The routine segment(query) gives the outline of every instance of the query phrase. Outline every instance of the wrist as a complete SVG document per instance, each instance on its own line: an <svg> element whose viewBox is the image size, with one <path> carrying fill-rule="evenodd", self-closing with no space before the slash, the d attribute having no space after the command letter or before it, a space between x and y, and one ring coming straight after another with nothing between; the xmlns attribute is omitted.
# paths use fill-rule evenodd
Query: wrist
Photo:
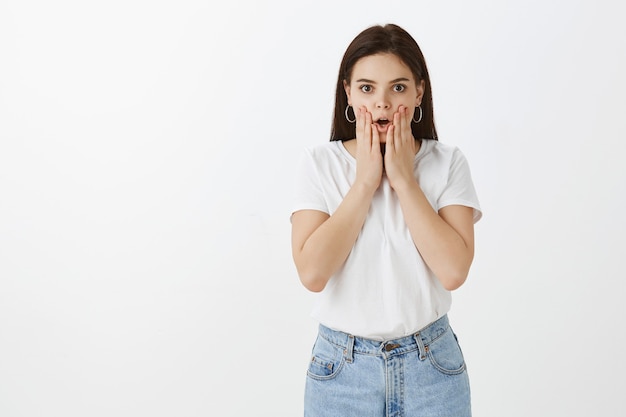
<svg viewBox="0 0 626 417"><path fill-rule="evenodd" d="M353 190L357 193L364 196L372 198L374 194L380 183L381 182L375 183L362 180L356 179L351 188Z"/></svg>
<svg viewBox="0 0 626 417"><path fill-rule="evenodd" d="M400 198L405 195L414 193L417 190L421 190L417 181L415 178L411 177L412 178L404 178L398 179L392 182L391 185L394 190Z"/></svg>

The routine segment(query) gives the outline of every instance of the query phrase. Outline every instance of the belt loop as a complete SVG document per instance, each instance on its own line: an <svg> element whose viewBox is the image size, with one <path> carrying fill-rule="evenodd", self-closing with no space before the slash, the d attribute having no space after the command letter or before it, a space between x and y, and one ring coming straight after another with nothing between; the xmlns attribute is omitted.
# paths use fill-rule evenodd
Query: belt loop
<svg viewBox="0 0 626 417"><path fill-rule="evenodd" d="M426 350L423 341L419 332L414 335L414 338L417 344L419 353L420 354L419 359L423 361L424 360L426 359Z"/></svg>
<svg viewBox="0 0 626 417"><path fill-rule="evenodd" d="M344 354L346 358L346 362L348 363L352 363L353 361L354 338L354 336L352 335L348 335L347 345L345 349L344 350Z"/></svg>

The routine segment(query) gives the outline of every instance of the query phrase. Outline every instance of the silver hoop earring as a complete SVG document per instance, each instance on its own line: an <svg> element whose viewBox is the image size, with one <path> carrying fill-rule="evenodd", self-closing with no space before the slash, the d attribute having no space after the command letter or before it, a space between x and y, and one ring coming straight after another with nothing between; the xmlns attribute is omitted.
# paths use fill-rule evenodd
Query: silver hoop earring
<svg viewBox="0 0 626 417"><path fill-rule="evenodd" d="M419 117L416 121L413 115L412 121L415 123L419 123L422 119L423 113L420 105L416 108L419 109Z"/></svg>
<svg viewBox="0 0 626 417"><path fill-rule="evenodd" d="M348 104L344 112L346 120L350 123L354 123L356 120L356 114L355 117L353 120L350 120L348 113L348 110L351 106Z"/></svg>

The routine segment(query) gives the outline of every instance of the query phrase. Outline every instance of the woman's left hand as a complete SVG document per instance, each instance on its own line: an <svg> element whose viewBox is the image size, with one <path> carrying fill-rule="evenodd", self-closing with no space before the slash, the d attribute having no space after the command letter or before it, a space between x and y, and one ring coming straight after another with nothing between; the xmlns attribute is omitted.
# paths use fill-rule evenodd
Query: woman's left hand
<svg viewBox="0 0 626 417"><path fill-rule="evenodd" d="M393 189L416 182L414 175L414 161L417 150L417 145L411 129L411 121L412 115L409 114L409 109L404 106L400 106L393 118L393 123L388 129L386 139L386 147L384 159L385 172Z"/></svg>

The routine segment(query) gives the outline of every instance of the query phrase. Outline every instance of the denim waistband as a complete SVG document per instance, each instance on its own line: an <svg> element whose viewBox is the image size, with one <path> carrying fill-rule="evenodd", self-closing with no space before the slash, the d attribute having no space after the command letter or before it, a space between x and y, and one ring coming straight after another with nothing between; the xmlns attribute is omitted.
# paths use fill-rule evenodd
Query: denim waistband
<svg viewBox="0 0 626 417"><path fill-rule="evenodd" d="M445 315L413 334L401 338L383 341L354 336L347 333L331 329L323 325L319 324L319 336L336 345L344 349L344 351L350 362L353 353L367 354L372 355L388 355L404 353L418 349L421 357L424 357L428 351L428 345L449 330L449 323L447 315Z"/></svg>

